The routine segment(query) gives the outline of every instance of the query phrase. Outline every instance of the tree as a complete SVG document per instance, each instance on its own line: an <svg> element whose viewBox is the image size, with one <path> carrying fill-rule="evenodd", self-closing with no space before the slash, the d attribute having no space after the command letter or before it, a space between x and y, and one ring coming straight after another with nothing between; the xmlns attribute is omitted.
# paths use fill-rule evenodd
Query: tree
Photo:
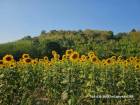
<svg viewBox="0 0 140 105"><path fill-rule="evenodd" d="M132 29L131 32L136 32L136 29Z"/></svg>
<svg viewBox="0 0 140 105"><path fill-rule="evenodd" d="M31 36L28 35L28 36L23 37L22 40L31 40L32 39Z"/></svg>
<svg viewBox="0 0 140 105"><path fill-rule="evenodd" d="M45 29L44 31L43 29L41 32L41 35L45 35L46 33Z"/></svg>

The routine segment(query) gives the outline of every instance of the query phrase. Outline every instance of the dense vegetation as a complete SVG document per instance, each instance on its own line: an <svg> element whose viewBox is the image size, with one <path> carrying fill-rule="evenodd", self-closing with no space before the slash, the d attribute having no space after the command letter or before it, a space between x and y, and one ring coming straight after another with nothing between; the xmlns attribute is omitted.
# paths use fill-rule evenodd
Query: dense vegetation
<svg viewBox="0 0 140 105"><path fill-rule="evenodd" d="M130 57L127 59L123 59L122 56L117 57L113 56L109 58L101 60L96 56L94 52L89 52L88 55L79 55L79 53L71 49L66 51L65 55L60 60L60 56L56 51L52 51L53 58L49 61L46 55L43 59L34 59L27 54L22 55L19 61L14 60L12 55L5 55L1 61L0 59L0 105L139 105L140 101L140 58L136 57Z"/></svg>
<svg viewBox="0 0 140 105"><path fill-rule="evenodd" d="M27 36L18 41L0 44L0 105L139 105L140 101L140 42L140 32L133 30L127 33L119 33L115 36L112 31L85 30L73 31L58 31L54 30L47 33L43 30L38 37L33 37ZM101 98L98 96L116 96L116 98ZM124 98L117 98L117 96L127 96Z"/></svg>
<svg viewBox="0 0 140 105"><path fill-rule="evenodd" d="M89 30L69 31L65 31L61 30L59 31L53 30L49 32L42 31L40 35L37 37L33 37L27 36L15 42L12 42L4 44L0 44L0 58L1 58L6 54L10 54L14 55L17 60L23 53L28 53L32 55L34 57L38 57L40 58L46 55L50 58L52 55L51 56L51 51L53 50L57 51L60 55L64 54L65 50L71 48L75 49L76 50L81 54L87 54L87 52L91 51L91 50L97 53L100 58L104 58L109 57L115 55L115 56L119 56L120 55L124 57L135 56L140 56L140 32L135 31L137 30L132 30L131 32L125 33L119 33L116 35L114 35L112 31L105 31L91 30L87 29Z"/></svg>

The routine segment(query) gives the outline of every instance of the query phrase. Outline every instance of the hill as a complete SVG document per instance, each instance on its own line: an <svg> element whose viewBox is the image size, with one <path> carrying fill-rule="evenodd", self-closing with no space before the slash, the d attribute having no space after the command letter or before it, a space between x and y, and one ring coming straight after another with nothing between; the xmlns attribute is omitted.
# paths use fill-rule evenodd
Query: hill
<svg viewBox="0 0 140 105"><path fill-rule="evenodd" d="M112 31L108 31L96 30L86 29L88 30L69 31L61 30L53 30L49 32L42 31L40 35L37 37L26 36L20 40L13 42L2 44L0 44L0 58L1 58L6 54L11 54L15 56L15 59L18 59L24 53L28 53L34 57L34 58L38 57L40 58L46 55L50 58L51 58L51 51L54 50L58 52L61 56L65 51L66 49L70 49L71 48L75 50L76 50L82 54L86 54L90 51L95 51L95 53L97 53L100 58L104 58L109 57L115 55L115 56L119 56L120 55L124 57L135 56L140 56L140 32L134 31L132 30L131 32L125 33L124 32L114 35Z"/></svg>

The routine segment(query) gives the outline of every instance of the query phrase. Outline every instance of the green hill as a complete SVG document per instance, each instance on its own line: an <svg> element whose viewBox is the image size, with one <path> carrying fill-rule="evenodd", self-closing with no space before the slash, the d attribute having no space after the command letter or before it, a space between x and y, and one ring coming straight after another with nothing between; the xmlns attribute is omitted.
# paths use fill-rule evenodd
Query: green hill
<svg viewBox="0 0 140 105"><path fill-rule="evenodd" d="M133 31L126 33L119 33L115 35L114 35L112 31L108 31L94 30L89 29L85 30L71 31L57 30L53 30L49 32L42 31L40 35L37 37L33 37L27 36L18 41L2 44L0 44L0 58L1 58L6 54L13 54L17 60L23 53L28 53L32 55L33 58L38 57L40 58L46 55L50 58L51 56L51 52L52 50L56 50L59 54L63 54L64 53L66 49L70 49L71 48L76 50L82 54L86 54L90 51L95 51L100 58L104 58L109 57L115 55L115 56L119 56L120 55L124 57L133 56L140 56L140 32L135 31L131 30Z"/></svg>

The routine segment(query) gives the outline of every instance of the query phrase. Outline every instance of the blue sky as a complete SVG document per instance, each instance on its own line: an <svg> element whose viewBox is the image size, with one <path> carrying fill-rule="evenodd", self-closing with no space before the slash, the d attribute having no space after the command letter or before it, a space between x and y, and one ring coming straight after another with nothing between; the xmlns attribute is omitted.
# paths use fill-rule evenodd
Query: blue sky
<svg viewBox="0 0 140 105"><path fill-rule="evenodd" d="M42 30L46 30L46 31L58 29L70 30L87 29L113 30L115 33L120 32L124 32L129 31L133 28L140 29L140 0L0 0L0 43L2 43L16 40L28 35L35 36L39 34Z"/></svg>

